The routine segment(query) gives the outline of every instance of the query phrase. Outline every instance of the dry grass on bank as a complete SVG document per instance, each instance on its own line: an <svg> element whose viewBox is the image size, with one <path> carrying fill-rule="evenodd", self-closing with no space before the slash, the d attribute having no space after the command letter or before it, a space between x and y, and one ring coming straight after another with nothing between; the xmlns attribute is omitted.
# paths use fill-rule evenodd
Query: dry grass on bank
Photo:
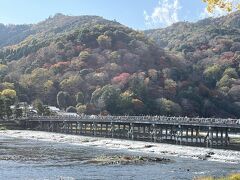
<svg viewBox="0 0 240 180"><path fill-rule="evenodd" d="M232 174L228 176L224 177L217 178L211 177L204 177L194 179L196 180L240 180L240 173L235 173L237 174Z"/></svg>

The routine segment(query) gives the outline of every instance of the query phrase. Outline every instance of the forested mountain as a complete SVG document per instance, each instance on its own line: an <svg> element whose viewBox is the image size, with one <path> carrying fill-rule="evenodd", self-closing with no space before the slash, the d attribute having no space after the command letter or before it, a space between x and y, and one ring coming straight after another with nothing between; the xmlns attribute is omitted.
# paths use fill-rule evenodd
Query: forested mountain
<svg viewBox="0 0 240 180"><path fill-rule="evenodd" d="M222 37L229 38L235 41L239 41L240 16L240 12L236 12L227 16L223 16L219 18L209 18L201 20L195 23L186 22L182 22L176 23L166 28L149 30L145 31L145 34L149 37L154 39L162 48L166 48L170 50L178 51L182 51L184 49L188 49L185 47L187 43L195 48L198 48L198 46L203 45L215 40L215 38ZM191 51L192 49L187 50Z"/></svg>
<svg viewBox="0 0 240 180"><path fill-rule="evenodd" d="M240 73L240 12L236 12L229 15L218 18L208 18L195 23L180 22L164 29L160 29L150 30L145 32L148 37L154 39L158 45L168 51L174 52L183 57L191 70L189 73L191 74L189 82L194 83L198 91L202 101L197 104L203 104L203 109L206 104L211 107L209 110L210 112L212 108L217 109L223 109L230 112L240 112L240 81L239 77ZM193 93L197 95L198 93Z"/></svg>
<svg viewBox="0 0 240 180"><path fill-rule="evenodd" d="M27 36L31 34L30 27L30 25L8 25L6 26L2 24L0 24L0 46L1 48L5 46L15 44L20 42L26 38Z"/></svg>
<svg viewBox="0 0 240 180"><path fill-rule="evenodd" d="M56 15L45 20L37 24L29 25L9 25L5 26L2 24L0 24L0 47L2 48L0 52L0 58L3 59L12 60L17 59L30 53L36 52L40 48L48 46L51 41L56 39L66 34L73 33L77 29L86 28L91 26L109 24L119 24L119 23L106 20L100 17L96 16L66 16L62 14L56 14Z"/></svg>
<svg viewBox="0 0 240 180"><path fill-rule="evenodd" d="M239 56L240 52L239 27L239 12L223 18L215 19L208 19L195 23L179 23L165 29L151 30L144 32L139 32L113 21L109 21L97 16L67 16L59 14L35 25L0 26L0 37L7 37L0 41L1 48L0 53L0 90L3 97L7 97L14 101L24 101L35 104L39 102L50 105L55 105L72 111L76 109L79 113L96 114L101 113L138 115L143 114L149 114L214 117L240 117L240 103ZM16 91L16 96L13 91Z"/></svg>

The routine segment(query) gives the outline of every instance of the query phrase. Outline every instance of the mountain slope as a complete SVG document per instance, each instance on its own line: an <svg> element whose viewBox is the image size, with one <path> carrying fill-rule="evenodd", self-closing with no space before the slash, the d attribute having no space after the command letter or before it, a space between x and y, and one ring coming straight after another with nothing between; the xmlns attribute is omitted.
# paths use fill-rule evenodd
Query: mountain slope
<svg viewBox="0 0 240 180"><path fill-rule="evenodd" d="M240 70L239 66L240 60L240 12L236 12L226 16L215 19L211 18L200 21L196 23L177 23L164 29L159 29L146 31L147 36L155 40L159 46L182 56L186 61L191 69L191 82L197 84L201 84L202 88L204 87L206 95L217 108L221 108L229 111L240 111L240 97L239 99L240 91ZM218 100L214 99L218 96Z"/></svg>
<svg viewBox="0 0 240 180"><path fill-rule="evenodd" d="M59 35L65 32L68 32L76 28L79 28L84 26L87 24L103 24L107 22L111 22L109 21L97 16L66 16L62 14L59 13L54 16L47 19L37 24L21 25L6 25L0 24L0 48L1 48L5 46L17 44L24 40L26 38L31 35L37 36L43 35L46 37L54 36Z"/></svg>
<svg viewBox="0 0 240 180"><path fill-rule="evenodd" d="M36 52L39 48L47 46L52 41L60 37L82 28L87 28L95 25L112 24L118 25L120 23L109 21L97 16L66 16L62 14L56 14L56 15L45 20L37 24L27 25L11 25L7 26L1 25L0 28L0 37L3 37L0 41L0 48L4 48L0 52L0 59L12 60L22 58L20 57L25 56L29 53L32 53L32 51ZM30 48L34 45L34 49Z"/></svg>
<svg viewBox="0 0 240 180"><path fill-rule="evenodd" d="M63 109L76 110L80 113L95 114L101 113L138 115L143 114L149 114L214 117L240 117L238 94L238 86L235 85L239 78L238 64L233 64L231 60L230 66L223 65L215 59L222 57L225 52L230 57L230 51L238 34L238 29L231 25L227 32L223 31L209 31L209 37L204 44L195 43L199 38L191 30L206 33L204 26L209 26L208 22L199 22L198 25L187 23L180 23L162 30L152 30L147 32L147 36L142 32L136 31L113 21L109 21L96 16L84 16L74 17L59 14L35 25L28 25L15 35L22 35L26 31L30 35L22 36L17 42L15 38L12 44L1 48L0 53L1 64L0 69L0 91L7 89L16 89L18 101L25 101L35 104L39 101L49 105L56 105ZM215 43L216 37L227 35L233 41L228 50L223 47L223 52L215 53L208 45L204 50L204 45ZM227 92L221 90L226 89L225 85L220 87L218 82L227 74L231 80ZM183 39L179 40L180 32L185 32ZM199 62L195 57L195 53L200 53ZM168 43L162 44L164 37ZM222 20L216 19L220 24ZM211 23L216 21L212 18ZM202 49L198 50L200 45Z"/></svg>
<svg viewBox="0 0 240 180"><path fill-rule="evenodd" d="M213 39L217 36L229 36L230 39L234 40L234 38L238 38L234 41L239 41L240 17L240 11L231 14L227 16L225 16L218 18L210 18L198 21L197 23L181 22L174 24L171 26L163 29L159 29L149 30L145 31L146 35L152 38L162 47L167 49L180 51L182 48L181 46L188 43L189 44L196 48L199 46L206 44L209 40Z"/></svg>
<svg viewBox="0 0 240 180"><path fill-rule="evenodd" d="M172 67L184 66L184 63L176 57L168 54L158 47L141 33L126 27L116 22L110 21L97 17L82 16L80 17L73 17L58 15L31 27L35 34L28 37L19 43L11 46L4 47L1 54L2 62L2 69L1 78L2 84L1 90L10 87L8 83L13 83L17 92L19 101L25 101L32 102L38 98L46 104L55 105L57 104L62 108L79 104L81 108L85 109L84 112L91 113L107 110L111 113L116 114L122 114L157 113L159 110L158 106L151 108L147 105L153 105L157 99L163 97L166 90L161 87L164 83L164 79L162 69ZM171 109L166 113L176 114L180 113L179 105L171 100L167 101L173 109L175 107L179 111L175 112ZM75 96L80 94L82 98L75 100ZM175 86L175 81L170 81L174 86L172 90L174 92ZM60 97L62 93L64 102L61 102ZM58 92L60 92L58 101L56 101Z"/></svg>
<svg viewBox="0 0 240 180"><path fill-rule="evenodd" d="M31 34L30 25L10 25L6 26L2 24L0 24L0 48L4 47L5 46L15 44L20 42L24 39Z"/></svg>

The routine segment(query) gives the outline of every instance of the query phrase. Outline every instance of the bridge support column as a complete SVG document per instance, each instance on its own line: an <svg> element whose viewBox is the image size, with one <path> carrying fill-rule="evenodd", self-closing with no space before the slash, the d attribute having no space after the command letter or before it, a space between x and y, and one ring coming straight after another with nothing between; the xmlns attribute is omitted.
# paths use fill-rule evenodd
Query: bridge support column
<svg viewBox="0 0 240 180"><path fill-rule="evenodd" d="M146 133L146 127L144 123L143 128L143 138L145 141Z"/></svg>
<svg viewBox="0 0 240 180"><path fill-rule="evenodd" d="M87 123L85 121L84 128L85 136L87 133Z"/></svg>
<svg viewBox="0 0 240 180"><path fill-rule="evenodd" d="M199 140L199 128L196 128L196 142L194 143L198 144Z"/></svg>
<svg viewBox="0 0 240 180"><path fill-rule="evenodd" d="M193 127L191 127L191 143L193 143L194 131Z"/></svg>
<svg viewBox="0 0 240 180"><path fill-rule="evenodd" d="M152 124L152 126L153 132L152 130L153 136L153 141L156 142L157 142L157 134L156 125L154 124Z"/></svg>
<svg viewBox="0 0 240 180"><path fill-rule="evenodd" d="M228 146L230 142L230 137L229 139L228 130L230 129L226 128L225 131L225 146Z"/></svg>
<svg viewBox="0 0 240 180"><path fill-rule="evenodd" d="M43 123L44 122L40 121L40 130L43 130Z"/></svg>
<svg viewBox="0 0 240 180"><path fill-rule="evenodd" d="M114 130L115 126L114 128L114 123L111 122L111 137L114 138L114 134L115 128Z"/></svg>
<svg viewBox="0 0 240 180"><path fill-rule="evenodd" d="M213 146L213 128L211 127L209 127L208 132L207 146L208 147L212 148Z"/></svg>
<svg viewBox="0 0 240 180"><path fill-rule="evenodd" d="M72 129L71 133L74 134L76 134L76 123L74 122L72 122L72 128L70 129ZM75 128L75 129L74 130L74 128Z"/></svg>
<svg viewBox="0 0 240 180"><path fill-rule="evenodd" d="M163 139L162 134L162 129L163 131L162 126L160 126L159 129L159 138L160 140L158 141L162 142Z"/></svg>
<svg viewBox="0 0 240 180"><path fill-rule="evenodd" d="M131 124L129 124L128 127L128 139L130 139L131 135Z"/></svg>
<svg viewBox="0 0 240 180"><path fill-rule="evenodd" d="M179 125L180 133L180 145L182 145L183 135L183 130L181 125Z"/></svg>
<svg viewBox="0 0 240 180"><path fill-rule="evenodd" d="M50 122L46 122L47 125L46 129L48 133L50 130Z"/></svg>
<svg viewBox="0 0 240 180"><path fill-rule="evenodd" d="M173 126L171 124L170 133L170 138L172 142L173 139Z"/></svg>
<svg viewBox="0 0 240 180"><path fill-rule="evenodd" d="M186 131L186 140L188 144L189 136L189 131L188 133L189 128L187 126Z"/></svg>
<svg viewBox="0 0 240 180"><path fill-rule="evenodd" d="M134 138L134 124L132 123L130 123L131 130L130 131L130 135L132 140L134 140L135 136Z"/></svg>
<svg viewBox="0 0 240 180"><path fill-rule="evenodd" d="M71 132L69 131L70 127L69 122L65 123L67 124L67 133Z"/></svg>
<svg viewBox="0 0 240 180"><path fill-rule="evenodd" d="M75 128L74 130L75 126L75 123L73 121L71 124L71 134L75 134L75 130L74 132Z"/></svg>
<svg viewBox="0 0 240 180"><path fill-rule="evenodd" d="M93 136L96 136L97 134L97 125L94 121L92 125L94 126L92 126Z"/></svg>
<svg viewBox="0 0 240 180"><path fill-rule="evenodd" d="M117 133L119 138L121 137L121 126L122 125L118 124L118 128L117 132L119 133Z"/></svg>
<svg viewBox="0 0 240 180"><path fill-rule="evenodd" d="M50 121L50 132L54 132L54 122Z"/></svg>
<svg viewBox="0 0 240 180"><path fill-rule="evenodd" d="M141 129L140 125L138 125L137 129L138 133L137 131L137 137L135 138L140 139L141 135L140 137Z"/></svg>
<svg viewBox="0 0 240 180"><path fill-rule="evenodd" d="M64 121L63 126L63 132L66 133L67 133L67 122Z"/></svg>
<svg viewBox="0 0 240 180"><path fill-rule="evenodd" d="M108 123L106 123L105 130L105 134L107 138L109 135L108 127Z"/></svg>
<svg viewBox="0 0 240 180"><path fill-rule="evenodd" d="M74 134L77 134L78 132L78 123L76 121L74 124L75 129Z"/></svg>
<svg viewBox="0 0 240 180"><path fill-rule="evenodd" d="M52 122L52 130L51 128L52 132L56 132L57 130L57 123L56 122Z"/></svg>
<svg viewBox="0 0 240 180"><path fill-rule="evenodd" d="M168 127L166 125L165 130L165 138L167 141L168 137Z"/></svg>
<svg viewBox="0 0 240 180"><path fill-rule="evenodd" d="M123 137L126 138L126 125L124 123L123 128Z"/></svg>
<svg viewBox="0 0 240 180"><path fill-rule="evenodd" d="M79 122L78 126L79 124L79 133L80 135L84 133L82 132L83 130L83 126L82 122Z"/></svg>
<svg viewBox="0 0 240 180"><path fill-rule="evenodd" d="M93 123L91 121L90 126L89 134L90 133L92 135L94 135Z"/></svg>
<svg viewBox="0 0 240 180"><path fill-rule="evenodd" d="M59 132L57 133L61 132L61 127L60 122L57 122L57 131L55 132Z"/></svg>
<svg viewBox="0 0 240 180"><path fill-rule="evenodd" d="M70 122L68 122L68 133L71 134L72 132L72 123Z"/></svg>
<svg viewBox="0 0 240 180"><path fill-rule="evenodd" d="M100 127L100 133L101 137L102 135L103 127L102 129L103 125L101 122Z"/></svg>
<svg viewBox="0 0 240 180"><path fill-rule="evenodd" d="M221 146L225 145L224 144L223 137L223 129L220 130L221 136Z"/></svg>
<svg viewBox="0 0 240 180"><path fill-rule="evenodd" d="M73 130L74 126L73 122L70 122L70 134L73 134Z"/></svg>
<svg viewBox="0 0 240 180"><path fill-rule="evenodd" d="M48 131L48 122L44 122L44 130L47 131ZM30 123L28 124L30 125ZM29 127L30 127L31 126L29 126Z"/></svg>

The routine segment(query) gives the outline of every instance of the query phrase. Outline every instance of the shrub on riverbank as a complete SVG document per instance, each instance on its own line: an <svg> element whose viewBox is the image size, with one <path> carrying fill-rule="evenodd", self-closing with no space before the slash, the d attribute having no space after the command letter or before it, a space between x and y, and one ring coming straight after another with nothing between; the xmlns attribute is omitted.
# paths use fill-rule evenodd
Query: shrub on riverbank
<svg viewBox="0 0 240 180"><path fill-rule="evenodd" d="M232 174L228 176L224 177L217 178L211 177L205 177L194 179L197 180L240 180L240 173L235 173L237 174Z"/></svg>

